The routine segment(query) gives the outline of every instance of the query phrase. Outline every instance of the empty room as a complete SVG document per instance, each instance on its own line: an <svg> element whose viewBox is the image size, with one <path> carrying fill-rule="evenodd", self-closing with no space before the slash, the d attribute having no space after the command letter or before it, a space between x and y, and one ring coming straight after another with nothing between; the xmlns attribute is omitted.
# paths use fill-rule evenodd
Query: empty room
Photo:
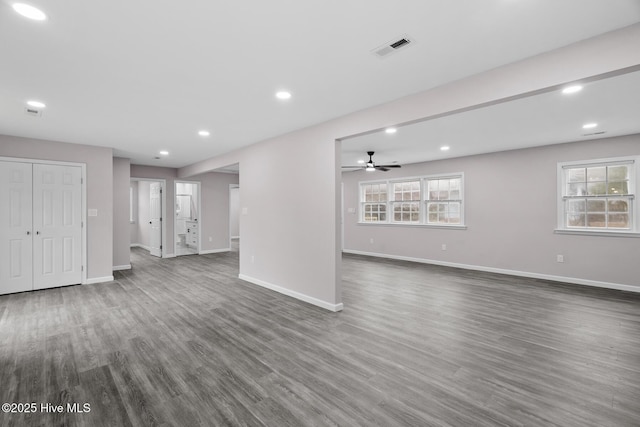
<svg viewBox="0 0 640 427"><path fill-rule="evenodd" d="M640 3L636 0L489 0L246 2L56 2L8 0L1 3L0 142L0 426L640 426L640 110Z"/></svg>

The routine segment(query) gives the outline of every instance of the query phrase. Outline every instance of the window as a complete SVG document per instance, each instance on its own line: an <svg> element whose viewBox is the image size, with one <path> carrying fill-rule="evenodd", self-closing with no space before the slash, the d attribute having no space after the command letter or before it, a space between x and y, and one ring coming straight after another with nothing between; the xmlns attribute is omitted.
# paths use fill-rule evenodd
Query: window
<svg viewBox="0 0 640 427"><path fill-rule="evenodd" d="M361 200L362 222L387 222L387 213L386 209L387 205L387 183L374 183L361 185Z"/></svg>
<svg viewBox="0 0 640 427"><path fill-rule="evenodd" d="M414 180L416 181L399 182L393 183L393 201L391 201L393 216L393 222L406 223L419 223L420 219L420 207L421 201L420 180Z"/></svg>
<svg viewBox="0 0 640 427"><path fill-rule="evenodd" d="M634 215L636 202L634 197L636 173L636 161L632 158L627 158L578 163L565 163L559 164L559 183L561 199L559 203L559 228L566 230L601 231L636 231Z"/></svg>
<svg viewBox="0 0 640 427"><path fill-rule="evenodd" d="M454 178L439 178L426 180L428 189L426 197L427 210L428 214L427 219L428 224L461 224L461 208L462 204L461 193L461 177Z"/></svg>
<svg viewBox="0 0 640 427"><path fill-rule="evenodd" d="M464 226L463 205L463 178L462 173L452 175L406 178L402 179L360 183L360 222L367 223L409 224L418 225L447 226Z"/></svg>

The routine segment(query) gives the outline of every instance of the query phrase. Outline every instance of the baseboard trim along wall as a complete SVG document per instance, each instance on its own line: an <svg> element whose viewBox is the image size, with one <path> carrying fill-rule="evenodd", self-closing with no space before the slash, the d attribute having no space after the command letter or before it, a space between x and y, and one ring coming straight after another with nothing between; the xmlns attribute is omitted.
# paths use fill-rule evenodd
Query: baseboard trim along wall
<svg viewBox="0 0 640 427"><path fill-rule="evenodd" d="M114 276L104 276L106 277L89 278L82 284L94 284L107 282L114 281Z"/></svg>
<svg viewBox="0 0 640 427"><path fill-rule="evenodd" d="M343 303L338 304L334 304L288 289L257 279L242 274L238 274L240 279L251 283L277 292L314 305L333 312L343 311Z"/></svg>
<svg viewBox="0 0 640 427"><path fill-rule="evenodd" d="M128 270L132 268L133 267L129 264L130 265L125 265L113 266L112 269L113 271Z"/></svg>
<svg viewBox="0 0 640 427"><path fill-rule="evenodd" d="M231 251L231 248L224 248L220 249L216 249L200 251L199 254L199 255L203 255L217 253L227 252Z"/></svg>
<svg viewBox="0 0 640 427"><path fill-rule="evenodd" d="M550 275L528 272L465 264L410 257L392 255L354 250L343 249L342 253L376 257L420 263L437 265L472 270L532 278L574 284L633 292L640 293L640 286L634 286L630 285L588 280L577 278Z"/></svg>
<svg viewBox="0 0 640 427"><path fill-rule="evenodd" d="M139 247L148 251L150 251L150 247L148 246L137 243L133 243L135 244L130 244L130 247Z"/></svg>

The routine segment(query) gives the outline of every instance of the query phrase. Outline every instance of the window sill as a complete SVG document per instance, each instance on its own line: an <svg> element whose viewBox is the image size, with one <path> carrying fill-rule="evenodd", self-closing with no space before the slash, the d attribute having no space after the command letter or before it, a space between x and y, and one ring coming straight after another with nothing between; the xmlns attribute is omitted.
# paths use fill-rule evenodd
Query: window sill
<svg viewBox="0 0 640 427"><path fill-rule="evenodd" d="M554 230L554 234L579 235L591 236L610 237L623 237L640 238L640 233L628 231L622 231L602 230L598 231L594 230L578 229L574 230L570 229L558 229Z"/></svg>
<svg viewBox="0 0 640 427"><path fill-rule="evenodd" d="M444 225L422 224L400 223L376 222L358 222L357 225L368 226L380 226L403 227L430 228L437 229L445 229L464 230L468 229L466 225Z"/></svg>

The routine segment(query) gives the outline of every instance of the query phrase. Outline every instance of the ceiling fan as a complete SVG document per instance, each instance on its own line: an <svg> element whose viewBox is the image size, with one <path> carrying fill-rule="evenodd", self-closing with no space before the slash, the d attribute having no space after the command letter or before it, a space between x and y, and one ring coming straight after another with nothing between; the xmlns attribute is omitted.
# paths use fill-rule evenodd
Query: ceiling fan
<svg viewBox="0 0 640 427"><path fill-rule="evenodd" d="M368 151L369 159L365 164L357 166L342 166L342 168L351 169L364 169L367 171L373 171L378 170L386 172L391 168L399 168L402 166L397 164L387 165L377 165L373 162L372 157L374 155L374 151Z"/></svg>

